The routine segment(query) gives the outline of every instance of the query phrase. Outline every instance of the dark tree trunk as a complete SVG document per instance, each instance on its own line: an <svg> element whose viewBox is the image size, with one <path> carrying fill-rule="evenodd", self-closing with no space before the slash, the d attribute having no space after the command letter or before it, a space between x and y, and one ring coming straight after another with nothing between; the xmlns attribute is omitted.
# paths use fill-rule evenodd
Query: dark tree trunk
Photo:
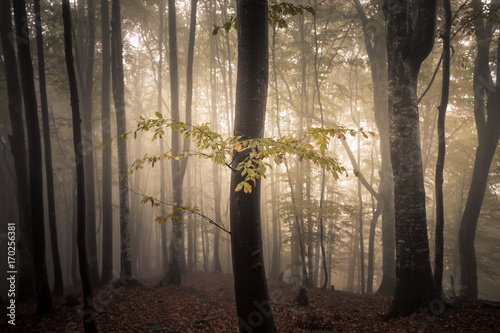
<svg viewBox="0 0 500 333"><path fill-rule="evenodd" d="M412 8L410 1L393 2L386 0L384 4L384 12L386 19L386 29L388 64L389 92L388 105L389 109L390 143L391 160L394 176L396 251L396 275L397 281L395 295L387 316L389 318L407 316L424 308L435 312L433 301L440 298L440 294L434 282L430 263L425 204L425 194L419 131L419 118L417 98L417 82L420 66L433 48L436 19L436 1L419 2L417 8Z"/></svg>
<svg viewBox="0 0 500 333"><path fill-rule="evenodd" d="M63 0L62 7L62 12L64 27L64 34L65 56L70 89L72 115L73 139L75 158L77 190L77 243L78 249L80 274L82 279L83 293L83 324L85 332L97 332L95 321L95 312L92 292L92 288L89 277L86 245L86 230L85 226L86 222L85 199L84 167L82 161L82 157L81 145L82 139L80 125L81 121L79 107L78 91L72 51L71 22L71 16L69 0Z"/></svg>
<svg viewBox="0 0 500 333"><path fill-rule="evenodd" d="M52 311L52 302L46 269L44 219L43 186L42 163L42 153L40 131L38 118L37 105L29 41L29 30L27 24L28 20L24 0L13 1L14 7L14 15L16 30L17 52L19 64L27 125L27 130L29 153L29 170L32 232L35 287L38 296L37 313L46 313Z"/></svg>
<svg viewBox="0 0 500 333"><path fill-rule="evenodd" d="M128 170L127 155L127 140L120 137L127 132L126 125L124 76L123 67L123 52L120 11L120 0L112 0L112 7L111 33L112 72L113 94L116 115L118 140L117 144L118 148L119 195L120 209L120 238L121 242L120 249L120 261L121 265L120 278L123 284L132 280L132 271L130 247L130 216L128 184L128 178L127 174Z"/></svg>
<svg viewBox="0 0 500 333"><path fill-rule="evenodd" d="M101 91L102 133L102 142L107 145L102 151L102 247L101 285L105 285L112 280L113 260L113 219L112 196L112 171L111 167L112 151L112 145L109 143L111 139L110 97L110 37L109 14L109 0L101 0L101 24L102 46L102 87Z"/></svg>
<svg viewBox="0 0 500 333"><path fill-rule="evenodd" d="M49 120L45 73L45 62L43 46L43 41L42 26L40 14L40 0L34 0L37 45L40 94L42 115L45 163L46 179L49 223L51 242L51 247L54 270L54 295L59 296L63 295L63 282L61 265L58 244L55 204L53 175L51 146Z"/></svg>
<svg viewBox="0 0 500 333"><path fill-rule="evenodd" d="M474 91L474 112L479 144L476 153L471 183L464 211L462 216L459 233L459 254L461 270L460 289L460 295L476 299L478 295L477 276L477 267L474 243L478 220L487 185L489 171L500 137L500 87L499 83L500 67L500 37L497 42L496 87L493 81L490 66L490 46L494 33L493 29L496 25L490 21L484 22L481 12L482 8L482 1L476 0L472 2L476 19L475 24L477 54L475 63L473 83Z"/></svg>
<svg viewBox="0 0 500 333"><path fill-rule="evenodd" d="M269 299L262 250L260 203L260 183L258 179L251 193L235 192L236 185L243 180L238 170L231 173L230 208L231 242L233 265L235 294L239 328L240 332L250 331L269 332L276 332L275 324ZM241 136L245 139L253 139L262 137L264 131L268 76L268 5L267 0L238 0L237 5L238 27L238 67L236 95L235 127L234 136ZM233 167L235 167L246 157L246 153L236 153Z"/></svg>
<svg viewBox="0 0 500 333"><path fill-rule="evenodd" d="M14 162L16 178L16 194L18 209L19 229L20 229L18 245L18 265L19 279L17 300L25 300L36 295L35 294L33 275L33 253L32 232L29 185L28 166L25 153L26 151L26 142L24 132L24 124L22 114L22 97L17 68L15 51L13 41L8 38L13 35L12 28L11 6L9 0L0 0L0 34L4 58L4 62L9 106L9 113L12 133L9 137L9 141Z"/></svg>
<svg viewBox="0 0 500 333"><path fill-rule="evenodd" d="M98 287L100 282L99 277L97 257L96 230L95 184L94 179L94 169L93 128L92 124L93 108L93 79L95 48L95 13L94 0L87 0L88 26L87 30L88 32L87 48L85 58L85 67L82 79L83 83L82 91L83 95L82 129L83 131L82 140L84 150L83 155L83 160L85 172L86 213L87 221L87 248L88 254L90 279L93 287Z"/></svg>
<svg viewBox="0 0 500 333"><path fill-rule="evenodd" d="M451 6L450 0L444 0L443 5L445 20L444 30L442 34L443 44L443 64L441 100L438 109L438 121L437 125L438 137L438 154L436 166L435 181L436 209L436 224L435 247L434 276L434 280L439 290L442 291L443 266L444 228L444 214L443 191L443 177L445 158L446 145L445 136L445 122L446 110L448 102L450 77L450 35L452 19Z"/></svg>

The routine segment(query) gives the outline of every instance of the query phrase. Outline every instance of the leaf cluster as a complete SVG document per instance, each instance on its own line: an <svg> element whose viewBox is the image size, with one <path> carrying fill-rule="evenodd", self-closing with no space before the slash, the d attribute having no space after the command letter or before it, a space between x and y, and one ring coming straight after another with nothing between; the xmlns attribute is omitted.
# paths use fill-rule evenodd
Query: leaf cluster
<svg viewBox="0 0 500 333"><path fill-rule="evenodd" d="M331 138L346 139L346 135L354 136L360 134L367 138L369 133L374 136L374 132L365 132L362 128L358 130L348 129L344 127L332 128L314 127L306 131L303 138L296 138L292 136L285 136L278 138L263 138L244 140L240 136L225 138L210 129L209 123L195 126L176 120L163 118L162 114L157 111L156 118L148 119L141 117L133 134L135 139L138 132L154 131L152 141L162 137L167 128L181 133L185 139L191 139L197 150L184 151L174 155L171 151L160 154L150 155L146 153L143 157L134 161L131 169L127 175L143 168L143 164L151 164L152 168L157 162L167 159L182 160L191 156L196 156L211 160L220 165L224 164L234 172L240 172L244 180L236 186L235 191L251 192L258 179L266 177L267 168L271 166L271 161L278 165L284 163L286 156L296 156L301 162L304 158L331 173L334 179L338 179L341 174L348 176L346 169L342 166L336 157L326 155L325 151ZM243 160L236 165L233 165L238 154L244 154ZM127 137L128 133L122 136L122 140Z"/></svg>

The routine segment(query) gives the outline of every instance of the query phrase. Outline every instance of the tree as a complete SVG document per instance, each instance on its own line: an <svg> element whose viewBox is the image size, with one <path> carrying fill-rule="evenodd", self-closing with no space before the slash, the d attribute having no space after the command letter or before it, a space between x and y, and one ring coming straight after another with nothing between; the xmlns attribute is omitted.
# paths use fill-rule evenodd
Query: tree
<svg viewBox="0 0 500 333"><path fill-rule="evenodd" d="M384 13L386 20L386 37L388 61L388 100L391 162L394 175L394 194L396 246L396 289L394 299L387 315L388 318L407 316L423 307L436 311L432 307L434 299L439 299L440 295L433 279L430 263L426 216L425 197L419 130L419 118L417 98L417 83L420 66L433 48L436 20L436 1L422 1L413 6L411 1L396 1L384 0Z"/></svg>
<svg viewBox="0 0 500 333"><path fill-rule="evenodd" d="M96 219L95 196L94 167L93 128L92 124L93 106L93 100L95 43L95 11L94 0L87 0L88 26L85 30L88 31L88 36L86 53L84 59L84 69L78 71L80 77L83 107L82 118L82 127L84 135L84 140L83 142L85 149L83 156L84 167L86 176L85 191L87 198L86 202L87 230L87 247L89 263L89 272L92 285L96 288L99 284L96 236ZM79 1L79 7L81 2L83 8L83 1ZM76 65L81 65L81 60Z"/></svg>
<svg viewBox="0 0 500 333"><path fill-rule="evenodd" d="M240 171L232 171L231 178L230 213L231 237L231 248L233 261L234 285L239 328L240 332L257 330L263 332L275 332L276 330L268 293L262 250L260 206L260 180L257 179L251 193L239 192L234 191L237 185L243 180ZM238 27L238 63L234 136L243 136L243 139L253 139L262 137L264 130L268 77L268 7L267 0L238 0L237 5ZM235 167L246 158L248 153L241 153L235 152L234 160L232 164Z"/></svg>
<svg viewBox="0 0 500 333"><path fill-rule="evenodd" d="M44 313L51 312L53 308L46 268L44 221L43 185L42 164L42 155L41 140L34 80L29 41L29 29L27 25L28 20L24 0L14 1L14 18L16 30L17 53L19 63L26 118L29 153L30 202L32 230L34 270L35 280L35 288L38 298L37 309L37 313Z"/></svg>
<svg viewBox="0 0 500 333"><path fill-rule="evenodd" d="M14 40L10 40L9 37L13 36L12 29L12 21L10 0L0 0L0 36L2 44L4 59L9 106L8 105L12 133L9 137L9 142L14 161L16 180L16 193L20 231L20 235L18 244L19 278L19 286L18 300L24 300L35 295L33 275L33 258L32 227L31 219L29 174L28 165L25 154L26 146L26 142L24 132L24 124L22 114L22 97L17 67L15 50L13 44Z"/></svg>
<svg viewBox="0 0 500 333"><path fill-rule="evenodd" d="M82 162L83 155L81 149L82 138L80 124L81 121L79 107L78 91L72 51L71 22L71 16L69 0L63 0L62 7L62 12L64 28L65 54L66 65L68 73L68 77L70 88L70 95L72 114L73 136L73 142L75 158L77 190L77 241L79 260L79 266L83 290L83 321L84 331L87 333L97 332L95 324L95 313L91 282L89 276L86 243L86 214L85 181L84 166Z"/></svg>
<svg viewBox="0 0 500 333"><path fill-rule="evenodd" d="M111 38L111 47L113 95L116 115L117 127L117 135L119 138L117 143L118 149L119 194L120 210L120 238L121 242L120 249L120 254L121 270L120 275L122 283L126 283L132 280L132 271L130 247L130 219L128 177L127 174L128 169L127 156L127 141L121 137L126 131L125 96L124 98L125 89L124 84L123 59L120 6L120 0L112 0L112 14L111 27L112 31Z"/></svg>
<svg viewBox="0 0 500 333"><path fill-rule="evenodd" d="M478 294L477 279L477 268L474 241L479 217L486 189L490 167L497 148L500 136L500 87L499 83L500 65L500 39L496 42L498 47L496 61L497 70L496 75L496 88L491 74L493 70L490 66L490 47L497 25L493 20L485 20L482 1L474 0L472 2L477 53L474 68L473 84L474 92L474 115L479 143L477 147L472 178L465 207L461 219L459 234L459 254L461 271L460 288L460 295L477 299ZM491 10L498 9L500 3L496 0Z"/></svg>
<svg viewBox="0 0 500 333"><path fill-rule="evenodd" d="M383 278L377 293L383 295L392 296L395 288L395 275L394 208L393 177L390 162L389 133L389 123L387 105L387 58L386 43L384 31L383 13L378 2L375 3L377 11L371 17L367 16L359 0L355 0L355 6L362 23L364 35L364 44L369 58L373 85L374 111L375 121L380 134L380 153L381 157L380 180L378 199L381 205L383 250ZM367 290L371 293L373 277L373 259L369 256ZM373 247L371 240L369 247Z"/></svg>
<svg viewBox="0 0 500 333"><path fill-rule="evenodd" d="M434 280L439 290L442 291L443 261L444 231L444 214L443 191L443 177L446 149L445 126L445 119L449 93L450 71L450 36L452 19L451 6L450 0L444 0L443 6L445 17L445 21L444 30L442 35L443 43L443 77L441 97L441 101L438 110L438 155L436 165L435 185L436 203L436 223Z"/></svg>
<svg viewBox="0 0 500 333"><path fill-rule="evenodd" d="M112 279L113 259L113 223L112 200L112 184L111 179L112 175L111 164L112 153L110 144L102 150L102 221L103 225L102 230L102 262L101 285L105 285ZM102 140L106 145L111 139L110 96L110 38L109 15L109 0L101 0L101 24L102 46L102 87L101 91L102 133Z"/></svg>
<svg viewBox="0 0 500 333"><path fill-rule="evenodd" d="M45 59L43 45L43 41L42 24L40 14L40 0L34 0L35 15L38 61L39 82L42 117L44 146L45 160L45 167L47 190L48 212L52 255L54 270L54 288L53 293L57 296L62 296L63 292L63 282L60 258L58 244L54 191L54 187L52 163L52 156L50 134L46 83L45 72Z"/></svg>

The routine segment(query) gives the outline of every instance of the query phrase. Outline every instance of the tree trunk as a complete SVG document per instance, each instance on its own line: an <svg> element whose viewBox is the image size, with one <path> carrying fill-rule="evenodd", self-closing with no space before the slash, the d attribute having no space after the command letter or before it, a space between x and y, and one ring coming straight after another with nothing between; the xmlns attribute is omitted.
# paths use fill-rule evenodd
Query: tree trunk
<svg viewBox="0 0 500 333"><path fill-rule="evenodd" d="M45 164L47 191L48 210L51 245L51 249L54 268L54 295L59 296L63 295L63 282L58 243L55 204L53 175L51 146L49 120L48 109L45 73L45 62L43 46L43 41L42 26L40 14L40 0L34 0L35 13L38 63L40 94L42 115Z"/></svg>
<svg viewBox="0 0 500 333"><path fill-rule="evenodd" d="M438 137L438 155L436 164L435 183L436 207L436 224L435 247L434 276L434 280L439 290L442 291L443 264L444 230L444 214L443 191L443 177L445 158L446 143L445 132L445 118L448 101L450 77L450 35L452 19L451 6L450 0L444 0L443 6L445 17L445 21L444 30L442 34L443 44L443 65L441 101L438 110L438 121L437 125Z"/></svg>
<svg viewBox="0 0 500 333"><path fill-rule="evenodd" d="M257 330L261 332L276 332L275 324L269 299L263 259L262 248L260 205L260 180L256 181L251 193L235 192L236 186L243 180L238 170L231 173L230 204L231 244L232 249L235 295L239 328L240 332ZM250 1L246 0L238 0L237 5L238 27L238 65L235 120L234 136L243 136L243 140L261 138L264 131L268 76L268 7L267 0ZM235 153L233 164L233 169L246 157L247 153Z"/></svg>
<svg viewBox="0 0 500 333"><path fill-rule="evenodd" d="M87 0L88 24L87 28L88 34L87 48L85 58L85 68L81 80L83 83L82 89L83 97L82 127L83 133L82 137L83 149L83 159L85 174L86 212L87 222L87 246L89 265L89 271L91 283L93 287L99 286L99 280L97 256L96 231L95 183L94 182L94 153L92 117L93 113L93 78L95 47L95 13L94 0Z"/></svg>
<svg viewBox="0 0 500 333"><path fill-rule="evenodd" d="M119 193L120 211L120 237L121 243L120 252L121 272L120 274L122 283L132 280L132 271L130 247L130 217L128 185L128 176L126 175L128 171L127 154L127 140L120 137L126 133L126 120L124 90L124 81L123 62L120 9L120 0L112 0L111 39L113 95L116 115L118 143L117 141L118 150Z"/></svg>
<svg viewBox="0 0 500 333"><path fill-rule="evenodd" d="M101 91L102 97L102 105L101 109L102 115L102 142L107 145L102 151L102 221L103 225L102 232L102 257L101 280L101 285L104 285L111 281L112 277L113 263L113 219L112 196L112 170L111 166L112 152L112 145L109 143L111 139L110 97L110 37L109 14L109 0L101 0L101 24L102 46L102 87Z"/></svg>
<svg viewBox="0 0 500 333"><path fill-rule="evenodd" d="M73 139L75 158L77 190L77 242L79 258L79 265L83 288L83 326L86 333L93 332L97 332L95 321L95 311L91 285L89 277L86 244L86 234L85 185L84 167L82 161L82 157L81 144L82 140L80 124L81 121L79 107L78 91L74 66L72 50L71 23L71 17L69 0L63 0L62 7L62 12L64 27L64 35L65 57L70 89L72 115Z"/></svg>
<svg viewBox="0 0 500 333"><path fill-rule="evenodd" d="M494 35L494 23L490 21L484 22L481 12L482 8L482 2L478 0L472 2L476 19L475 24L477 51L473 80L474 94L474 112L479 144L476 153L471 183L459 230L459 254L461 270L460 289L460 295L476 299L478 295L477 278L477 267L474 243L478 220L487 185L487 181L490 167L497 148L500 136L500 107L499 103L500 89L499 80L500 68L500 48L497 51L497 59L496 88L493 81L489 64L490 43ZM500 47L500 39L496 43ZM487 114L485 116L485 103Z"/></svg>
<svg viewBox="0 0 500 333"><path fill-rule="evenodd" d="M383 261L383 276L382 281L378 289L377 294L387 296L393 296L396 281L395 276L394 208L393 177L390 161L389 134L389 122L387 104L387 61L386 44L384 30L384 20L381 8L379 8L375 15L371 17L367 17L359 1L355 0L355 7L361 19L363 27L365 45L370 62L373 86L374 108L375 121L380 134L380 153L381 157L380 182L377 200L381 201L382 225Z"/></svg>
<svg viewBox="0 0 500 333"><path fill-rule="evenodd" d="M439 300L440 295L433 279L430 263L425 204L425 193L419 132L419 118L417 98L417 82L420 65L433 48L436 17L436 1L419 2L417 8L412 8L410 2L406 1L395 3L385 0L384 5L384 12L386 19L386 29L388 64L389 92L388 104L389 108L390 142L391 161L394 175L394 184L396 236L396 273L397 283L394 299L387 315L388 318L407 316L423 308L428 309L435 313L434 300Z"/></svg>
<svg viewBox="0 0 500 333"><path fill-rule="evenodd" d="M218 132L217 105L217 71L215 63L216 56L215 52L216 44L215 36L210 42L210 76L211 98L211 125L213 131ZM214 192L214 212L215 216L214 220L218 223L220 223L221 213L221 189L219 165L213 163L212 166L213 188ZM213 260L213 267L214 272L222 272L219 251L220 229L215 227L214 237ZM215 1L211 1L211 18L215 21L217 16L216 15Z"/></svg>
<svg viewBox="0 0 500 333"><path fill-rule="evenodd" d="M29 192L30 188L28 166L25 153L26 149L26 142L24 132L24 124L22 114L22 97L17 68L15 50L12 42L8 37L13 35L12 28L11 6L9 0L0 0L0 34L2 45L9 105L9 113L12 133L9 137L9 141L14 162L16 178L16 194L18 209L19 228L18 255L18 270L19 274L18 295L17 300L25 300L31 297L35 296L33 265L33 252L32 231L30 201L30 196Z"/></svg>
<svg viewBox="0 0 500 333"><path fill-rule="evenodd" d="M38 298L37 313L46 313L52 311L52 302L46 269L44 219L43 186L42 163L42 155L41 140L33 73L29 41L29 30L26 23L28 20L24 0L13 1L14 7L14 18L16 30L18 57L20 71L26 118L29 153L29 168L31 212L34 269L35 281L35 288Z"/></svg>
<svg viewBox="0 0 500 333"><path fill-rule="evenodd" d="M175 121L180 120L179 99L179 86L178 67L177 44L176 13L175 0L168 0L168 22L169 44L170 85L171 99L171 118ZM167 284L181 285L181 268L187 266L180 261L185 257L181 255L181 251L184 251L183 244L183 215L179 214L177 219L172 221L172 230L171 255L167 277ZM187 164L187 159L180 161L172 159L172 165L171 169L172 179L172 192L173 190L172 200L176 206L182 206L182 186ZM171 151L173 155L179 154L181 150L180 133L176 131L172 131L171 140Z"/></svg>

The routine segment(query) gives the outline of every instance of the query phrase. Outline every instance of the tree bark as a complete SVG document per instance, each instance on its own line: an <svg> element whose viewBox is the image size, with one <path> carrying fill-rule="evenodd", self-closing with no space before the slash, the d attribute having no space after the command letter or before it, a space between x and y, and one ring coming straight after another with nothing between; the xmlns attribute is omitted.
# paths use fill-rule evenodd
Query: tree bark
<svg viewBox="0 0 500 333"><path fill-rule="evenodd" d="M29 40L29 29L27 25L28 20L24 0L13 1L15 27L16 31L17 52L21 77L21 83L23 94L27 127L27 131L29 152L29 168L31 212L34 269L35 281L35 288L38 300L37 307L37 313L44 313L51 312L53 308L46 268L45 246L43 188L42 161L42 153L40 131L33 73Z"/></svg>
<svg viewBox="0 0 500 333"><path fill-rule="evenodd" d="M48 212L52 255L54 274L54 295L59 296L63 295L63 282L58 243L55 204L53 175L51 146L49 120L45 72L45 59L44 55L42 27L40 9L40 0L34 0L35 15L38 62L39 81L42 117L45 160L45 165L47 192Z"/></svg>
<svg viewBox="0 0 500 333"><path fill-rule="evenodd" d="M85 66L81 80L83 83L82 89L83 97L82 127L83 159L85 174L86 211L87 223L87 246L89 265L89 271L91 282L93 287L98 287L100 282L99 277L97 257L96 230L96 219L94 169L94 153L92 117L93 113L93 79L95 48L95 11L94 0L87 0L87 13L88 25L87 29L88 35L86 54L84 58L85 62Z"/></svg>
<svg viewBox="0 0 500 333"><path fill-rule="evenodd" d="M445 158L446 147L445 128L445 119L449 93L450 75L450 36L452 19L451 6L450 0L444 0L443 5L445 20L444 29L442 34L443 44L443 73L441 99L438 109L438 121L437 125L438 137L438 155L436 164L435 183L436 207L436 224L435 247L434 274L434 280L439 290L442 291L443 263L444 231L444 213L443 190L443 177Z"/></svg>
<svg viewBox="0 0 500 333"><path fill-rule="evenodd" d="M109 0L101 0L101 25L102 47L102 87L101 91L102 133L102 142L107 145L102 151L102 221L103 225L102 230L102 256L101 279L101 285L104 285L111 281L112 277L113 263L113 219L112 196L112 170L111 166L112 152L112 145L109 143L111 139L110 95L110 74L111 69L110 64L110 35L109 12Z"/></svg>
<svg viewBox="0 0 500 333"><path fill-rule="evenodd" d="M86 244L86 214L85 207L86 203L85 192L85 182L84 167L82 161L82 157L81 144L82 140L80 124L81 120L79 106L78 91L72 51L71 22L71 16L69 0L63 0L62 5L62 11L64 30L65 57L70 89L72 115L73 139L75 158L77 190L77 242L79 258L79 265L83 288L83 324L85 333L97 332L95 321L95 311L91 285L89 277Z"/></svg>
<svg viewBox="0 0 500 333"><path fill-rule="evenodd" d="M120 209L120 238L121 242L120 251L121 273L120 273L122 284L132 280L132 274L130 246L130 217L128 180L127 145L126 139L121 139L121 135L126 134L126 119L124 89L123 52L120 11L120 0L112 0L111 38L113 95L116 115L118 140L117 144L118 148L119 195Z"/></svg>
<svg viewBox="0 0 500 333"><path fill-rule="evenodd" d="M487 185L487 181L490 167L497 148L500 136L500 90L499 79L500 49L497 50L497 58L496 87L493 81L489 64L490 45L492 40L494 23L490 21L484 22L482 11L482 2L478 0L473 0L472 4L476 19L474 23L476 35L477 52L474 70L473 82L474 92L474 112L479 144L477 148L472 177L467 199L460 225L459 236L459 254L461 271L460 288L460 295L476 299L478 295L477 276L477 268L474 241L479 217ZM500 46L500 37L497 42L497 46Z"/></svg>
<svg viewBox="0 0 500 333"><path fill-rule="evenodd" d="M386 318L407 316L424 308L435 312L433 301L441 297L433 279L430 263L425 201L425 193L419 132L419 118L417 98L417 82L420 65L433 48L436 19L436 1L419 2L415 9L409 1L396 1L384 0L384 12L386 20L386 30L388 62L389 94L388 100L389 112L391 162L394 176L396 251L396 275L397 281L395 295Z"/></svg>
<svg viewBox="0 0 500 333"><path fill-rule="evenodd" d="M261 222L260 209L260 180L256 181L251 193L235 192L236 185L243 180L238 170L231 173L230 204L231 244L233 264L235 294L239 328L240 332L257 330L261 332L276 332L275 324L268 293L262 250ZM235 125L234 136L243 136L243 140L261 138L264 132L268 77L268 5L267 0L238 0L237 5L238 27L238 64L236 98ZM247 153L235 153L233 169L245 158Z"/></svg>
<svg viewBox="0 0 500 333"><path fill-rule="evenodd" d="M382 281L377 291L377 294L387 296L393 296L396 281L395 276L394 208L393 177L390 161L389 134L389 122L387 104L387 60L386 43L384 31L384 20L381 8L376 8L378 9L375 15L368 18L359 1L355 0L355 6L362 22L364 34L364 42L370 62L373 87L374 109L375 121L380 134L380 153L381 157L380 182L377 200L381 202L382 224L383 262L382 268L383 272ZM368 271L373 270L369 263Z"/></svg>
<svg viewBox="0 0 500 333"><path fill-rule="evenodd" d="M17 300L25 300L31 297L35 296L33 265L33 250L31 217L29 171L25 153L26 149L26 142L24 132L24 123L22 115L22 97L18 74L14 44L15 40L10 40L8 36L13 36L11 10L10 0L0 0L0 35L4 57L4 61L9 108L9 112L12 134L8 136L14 163L16 178L16 194L18 209L19 228L20 230L17 250L18 254L19 290Z"/></svg>

